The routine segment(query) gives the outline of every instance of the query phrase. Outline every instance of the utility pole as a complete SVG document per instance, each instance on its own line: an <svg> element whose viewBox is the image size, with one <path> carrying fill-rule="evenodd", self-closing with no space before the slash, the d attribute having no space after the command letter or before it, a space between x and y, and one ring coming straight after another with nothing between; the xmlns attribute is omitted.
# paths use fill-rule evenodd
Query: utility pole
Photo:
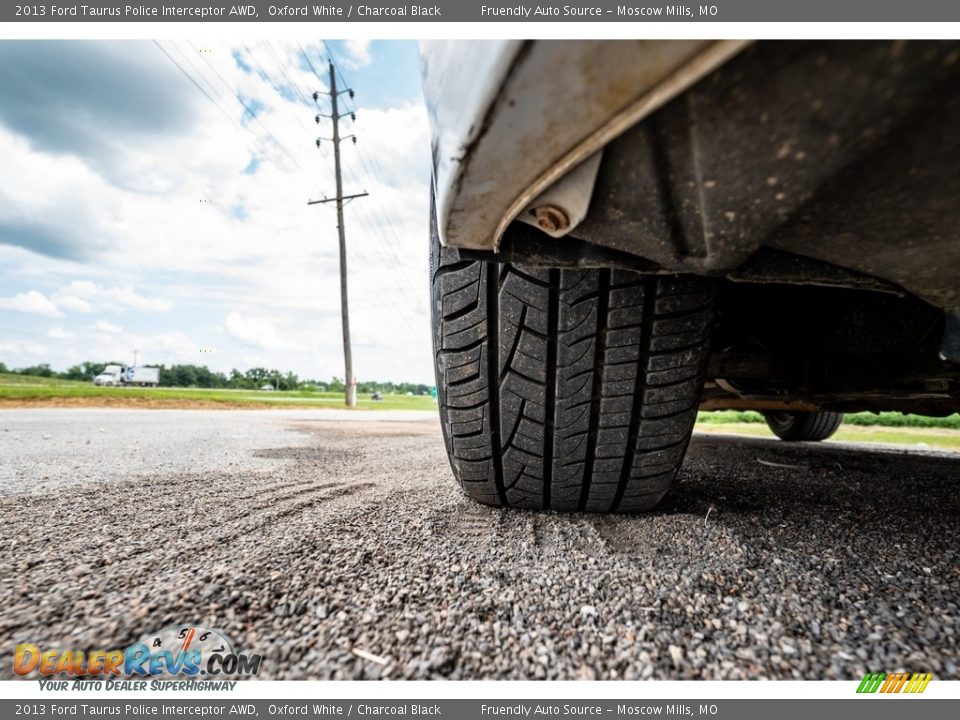
<svg viewBox="0 0 960 720"><path fill-rule="evenodd" d="M333 136L329 140L333 143L336 186L336 197L317 201L309 201L308 205L336 202L337 224L339 240L339 257L342 325L345 371L345 404L349 407L356 407L356 383L353 373L349 323L347 279L347 257L343 210L344 202L357 198L367 196L366 192L343 196L340 151L340 141L352 138L355 145L357 136L351 135L341 138L339 130L339 121L341 117L338 107L339 94L348 93L351 98L354 94L352 89L337 90L335 67L331 61L329 65L330 89L328 93L314 92L313 97L316 102L321 94L329 94L331 101L331 115L318 114L315 119L318 125L321 117L329 117L332 121ZM315 142L318 148L322 145L319 137ZM351 119L356 117L350 112Z"/></svg>

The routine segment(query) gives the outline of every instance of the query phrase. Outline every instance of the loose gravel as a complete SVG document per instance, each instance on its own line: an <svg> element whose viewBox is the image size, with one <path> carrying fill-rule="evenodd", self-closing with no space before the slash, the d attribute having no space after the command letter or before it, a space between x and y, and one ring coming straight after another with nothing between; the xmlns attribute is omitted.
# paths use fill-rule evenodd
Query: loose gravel
<svg viewBox="0 0 960 720"><path fill-rule="evenodd" d="M239 649L265 655L261 678L512 678L607 679L760 678L859 679L866 671L914 670L958 680L960 460L955 455L828 444L810 445L712 435L695 435L676 489L657 513L637 516L565 515L485 508L465 499L453 482L436 420L429 416L311 411L245 412L77 410L0 411L0 608L0 657L10 658L17 641L84 649L125 646L152 630L188 621L222 629ZM97 439L122 427L129 430L117 444Z"/></svg>

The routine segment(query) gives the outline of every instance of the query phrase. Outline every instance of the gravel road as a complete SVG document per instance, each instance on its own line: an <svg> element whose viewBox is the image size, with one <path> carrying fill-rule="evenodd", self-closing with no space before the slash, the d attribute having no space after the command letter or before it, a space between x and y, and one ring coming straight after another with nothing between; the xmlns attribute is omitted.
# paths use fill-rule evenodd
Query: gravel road
<svg viewBox="0 0 960 720"><path fill-rule="evenodd" d="M152 630L189 621L224 630L241 650L263 653L266 678L826 678L859 679L866 671L931 671L941 678L958 679L960 616L960 456L833 444L813 446L713 435L695 435L676 490L657 513L641 516L556 515L489 509L466 501L452 482L437 423L430 414L282 410L278 411L0 410L0 676L10 677L13 644L25 641L85 649L123 647Z"/></svg>

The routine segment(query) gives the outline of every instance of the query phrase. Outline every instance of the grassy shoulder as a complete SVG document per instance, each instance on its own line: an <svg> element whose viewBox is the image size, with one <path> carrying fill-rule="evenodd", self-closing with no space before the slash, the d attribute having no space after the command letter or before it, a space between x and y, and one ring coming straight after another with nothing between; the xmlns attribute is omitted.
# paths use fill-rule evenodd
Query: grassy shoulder
<svg viewBox="0 0 960 720"><path fill-rule="evenodd" d="M82 386L89 385L90 383L46 377L26 375L22 375L14 373L0 373L0 388L5 387L59 387Z"/></svg>
<svg viewBox="0 0 960 720"><path fill-rule="evenodd" d="M13 374L0 373L0 408L25 407L120 407L206 409L268 409L302 407L344 408L343 395L337 392L300 391L262 391L226 389L97 387L91 383ZM844 423L832 439L839 441L913 445L960 451L960 413L939 419L896 413L858 413L846 415ZM747 411L699 412L696 429L700 431L769 437L773 437L760 413ZM432 398L423 396L385 395L381 401L374 401L362 393L358 398L358 409L399 410L435 410L436 404Z"/></svg>
<svg viewBox="0 0 960 720"><path fill-rule="evenodd" d="M893 445L902 445L956 451L960 451L960 432L948 427L891 427L876 425L869 426L844 423L827 442L875 443ZM748 422L724 422L714 419L699 421L695 427L698 432L732 434L739 435L774 438L775 436L764 423Z"/></svg>
<svg viewBox="0 0 960 720"><path fill-rule="evenodd" d="M844 417L844 426L877 426L893 428L942 428L960 430L960 414L955 413L946 417L931 417L893 412L884 412L878 413L862 412L860 413L847 413ZM759 412L726 410L724 411L698 412L697 424L753 424L765 426L765 420Z"/></svg>
<svg viewBox="0 0 960 720"><path fill-rule="evenodd" d="M262 391L226 389L99 387L89 383L10 374L0 374L0 407L33 407L46 406L212 408L256 408L313 407L343 408L343 393L303 391ZM432 410L437 406L429 396L384 395L382 401L372 401L369 396L360 395L357 408L387 410Z"/></svg>

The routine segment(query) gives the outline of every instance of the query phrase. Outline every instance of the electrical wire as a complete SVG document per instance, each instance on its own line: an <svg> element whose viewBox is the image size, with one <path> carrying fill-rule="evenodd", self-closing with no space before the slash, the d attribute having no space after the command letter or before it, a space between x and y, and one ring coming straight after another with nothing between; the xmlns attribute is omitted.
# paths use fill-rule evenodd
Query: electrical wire
<svg viewBox="0 0 960 720"><path fill-rule="evenodd" d="M387 216L378 204L370 211L356 207L351 213L369 233L378 234L383 242L374 245L375 260L368 255L364 242L353 242L348 249L348 269L350 265L349 255L354 255L362 266L372 267L381 266L397 271L388 274L401 297L408 297L412 283L395 245L399 241L394 224L400 222L394 212L392 218ZM237 127L249 133L263 150L266 158L270 156L261 139L248 125L237 122L222 105L223 96L197 66L192 63L182 49L173 44L183 59L210 88L210 93L159 42L154 41L155 45L206 98ZM217 69L190 43L191 47L197 52L228 92L264 131L275 147L283 152L300 172L307 175L305 168L296 159L288 148L231 86ZM385 303L383 309L396 311L396 316L409 332L417 333L417 323L412 321L405 303ZM278 69L306 107L310 105L299 86L287 73L277 52L268 46L268 50L274 57ZM284 99L271 74L246 46L245 51L260 71L262 79L267 82L280 97ZM297 43L300 54L313 75L324 85L323 81L302 45ZM365 185L348 164L346 176L361 185ZM374 175L362 157L357 154L368 178ZM349 87L342 73L336 69L345 87ZM379 221L371 222L368 212L376 216ZM378 172L380 181L386 186L382 172ZM384 228L388 228L392 236L391 240ZM391 258L386 257L385 249L390 252ZM296 120L303 128L304 122ZM372 306L361 304L365 309ZM220 101L214 98L212 91Z"/></svg>

